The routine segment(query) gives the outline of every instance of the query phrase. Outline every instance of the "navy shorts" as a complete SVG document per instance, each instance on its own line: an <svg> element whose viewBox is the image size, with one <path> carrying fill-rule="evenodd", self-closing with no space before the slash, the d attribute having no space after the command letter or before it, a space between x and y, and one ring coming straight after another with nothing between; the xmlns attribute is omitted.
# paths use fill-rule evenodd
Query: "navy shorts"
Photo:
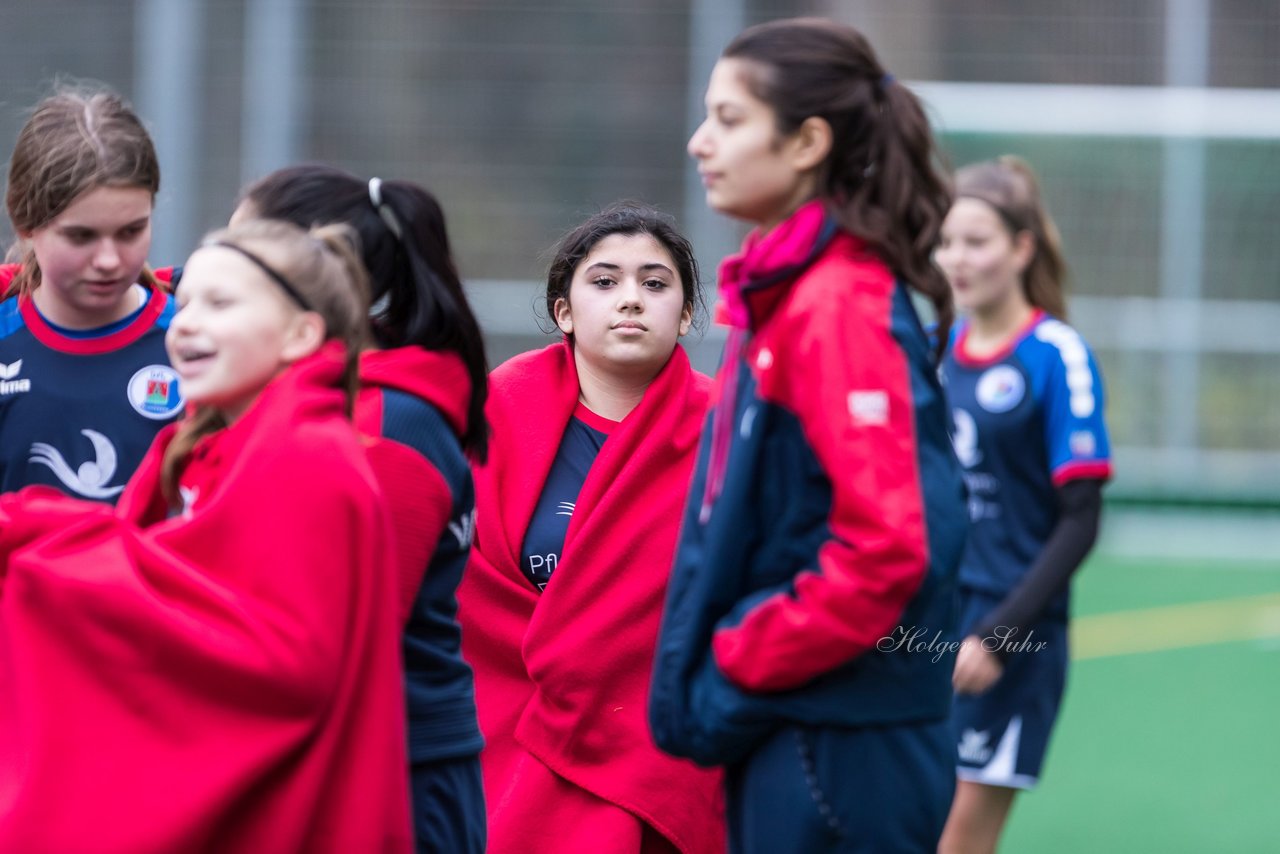
<svg viewBox="0 0 1280 854"><path fill-rule="evenodd" d="M1034 623L1025 633L1009 636L997 629L998 635L983 642L1009 650L1002 676L987 692L979 695L956 695L951 722L958 749L957 776L962 780L1003 787L1030 790L1037 783L1064 692L1069 654L1066 620L1047 618ZM961 589L962 638L1001 601L993 595Z"/></svg>

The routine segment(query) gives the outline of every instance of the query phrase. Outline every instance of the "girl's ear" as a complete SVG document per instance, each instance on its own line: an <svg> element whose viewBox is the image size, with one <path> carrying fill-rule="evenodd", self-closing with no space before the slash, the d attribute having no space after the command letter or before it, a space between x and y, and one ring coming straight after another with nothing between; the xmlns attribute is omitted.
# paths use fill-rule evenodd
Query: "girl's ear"
<svg viewBox="0 0 1280 854"><path fill-rule="evenodd" d="M1019 276L1025 271L1035 256L1036 248L1036 237L1030 230L1023 229L1014 236L1014 253Z"/></svg>
<svg viewBox="0 0 1280 854"><path fill-rule="evenodd" d="M824 162L831 151L833 143L833 131L828 121L818 116L811 116L805 120L787 141L786 146L792 166L799 172L806 172L817 168Z"/></svg>
<svg viewBox="0 0 1280 854"><path fill-rule="evenodd" d="M678 331L678 336L682 337L687 334L691 326L693 317L693 310L691 306L685 305L682 310Z"/></svg>
<svg viewBox="0 0 1280 854"><path fill-rule="evenodd" d="M555 321L559 329L566 335L571 335L573 331L572 313L568 300L562 297L557 299L554 305Z"/></svg>
<svg viewBox="0 0 1280 854"><path fill-rule="evenodd" d="M303 311L294 315L286 332L284 343L281 353L281 360L287 364L291 364L316 352L325 341L326 330L323 318L315 311Z"/></svg>

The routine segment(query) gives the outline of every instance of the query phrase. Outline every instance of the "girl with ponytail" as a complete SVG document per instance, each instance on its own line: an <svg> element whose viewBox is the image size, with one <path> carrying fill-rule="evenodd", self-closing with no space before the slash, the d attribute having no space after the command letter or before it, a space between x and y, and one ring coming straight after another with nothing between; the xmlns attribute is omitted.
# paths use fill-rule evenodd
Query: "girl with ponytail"
<svg viewBox="0 0 1280 854"><path fill-rule="evenodd" d="M943 368L955 424L955 447L970 487L971 531L959 574L963 644L956 661L953 721L957 748L957 792L940 852L994 852L1017 792L1036 786L1064 691L1068 666L1067 629L1070 579L1093 547L1099 529L1103 486L1112 474L1101 375L1091 350L1066 320L1063 286L1065 271L1057 229L1044 204L1035 175L1023 160L1007 156L961 168L956 175L957 201L945 220L937 258L949 279L964 318L955 331Z"/></svg>
<svg viewBox="0 0 1280 854"><path fill-rule="evenodd" d="M487 828L479 755L483 742L477 718L473 672L462 656L456 592L469 556L474 525L475 495L468 460L485 460L489 433L484 411L488 388L483 341L453 260L441 205L426 189L406 180L362 180L334 167L312 164L283 168L249 185L231 221L257 216L289 221L305 227L315 223L339 223L355 231L374 299L371 340L359 357L359 388L354 417L360 432L385 439L372 461L393 513L404 615L402 643L407 699L407 766L412 785L415 830L420 850L478 854L485 850Z"/></svg>
<svg viewBox="0 0 1280 854"><path fill-rule="evenodd" d="M410 851L412 846L404 759L403 692L396 642L398 601L389 548L390 520L369 464L365 444L347 418L367 316L367 283L345 228L305 231L280 222L251 222L212 235L188 262L166 344L195 413L180 425L164 428L114 508L66 498L38 486L0 497L0 742L0 850L214 851ZM78 821L51 821L73 804Z"/></svg>
<svg viewBox="0 0 1280 854"><path fill-rule="evenodd" d="M677 550L655 668L649 718L659 747L700 764L725 766L730 849L743 852L932 851L938 843L954 788L954 750L949 727L955 574L966 528L962 482L947 434L947 411L936 375L936 355L916 313L914 295L922 297L944 335L952 316L950 291L931 258L951 196L918 98L885 69L864 37L850 27L819 19L793 19L752 26L729 44L712 73L706 96L707 117L688 142L714 209L755 226L740 252L721 263L719 318L730 327Z"/></svg>

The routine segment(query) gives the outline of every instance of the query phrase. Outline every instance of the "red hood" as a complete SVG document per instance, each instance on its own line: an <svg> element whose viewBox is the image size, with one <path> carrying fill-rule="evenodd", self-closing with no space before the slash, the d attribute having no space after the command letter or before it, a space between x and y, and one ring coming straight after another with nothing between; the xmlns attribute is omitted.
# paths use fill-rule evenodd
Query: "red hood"
<svg viewBox="0 0 1280 854"><path fill-rule="evenodd" d="M386 350L374 350L361 353L359 373L362 386L395 389L421 398L439 409L459 437L467 432L471 384L468 372L461 358L454 353L427 350L420 347L412 346Z"/></svg>

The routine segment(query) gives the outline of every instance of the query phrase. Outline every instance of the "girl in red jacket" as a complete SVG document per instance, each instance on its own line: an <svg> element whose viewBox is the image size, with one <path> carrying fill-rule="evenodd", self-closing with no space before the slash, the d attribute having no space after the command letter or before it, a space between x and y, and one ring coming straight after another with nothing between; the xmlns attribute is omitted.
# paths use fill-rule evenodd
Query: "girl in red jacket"
<svg viewBox="0 0 1280 854"><path fill-rule="evenodd" d="M493 854L581 851L627 854L668 851L720 854L724 844L717 775L658 752L647 730L645 709L661 604L706 400L708 378L694 372L678 339L690 329L699 290L692 248L656 210L621 204L592 217L563 238L548 275L546 306L564 340L510 360L491 374L488 412L494 433L490 461L477 469L478 538L460 593L465 655L476 669L477 706L487 744L482 759Z"/></svg>
<svg viewBox="0 0 1280 854"><path fill-rule="evenodd" d="M948 722L954 649L954 579L966 528L962 483L947 432L947 414L931 348L913 305L914 294L932 304L944 333L952 312L947 283L929 259L950 199L925 117L915 96L887 73L864 38L849 26L803 18L755 26L736 37L714 68L706 94L707 117L688 142L713 209L755 225L741 251L720 265L721 315L731 328L677 550L655 668L651 718L658 745L704 764L725 766L730 849L738 852L931 851L937 846L954 788L954 755Z"/></svg>
<svg viewBox="0 0 1280 854"><path fill-rule="evenodd" d="M114 508L68 499L40 486L0 498L0 850L112 852L231 851L409 851L410 843L395 580L386 544L390 526L360 439L347 420L366 321L365 276L343 233L259 221L215 235L189 259L167 345L196 412L162 433Z"/></svg>
<svg viewBox="0 0 1280 854"><path fill-rule="evenodd" d="M454 264L441 207L432 194L410 181L363 181L334 167L312 164L280 169L248 187L232 221L256 215L297 223L343 223L356 231L374 295L373 342L362 354L355 420L362 432L391 440L380 447L391 458L374 461L392 509L402 566L401 586L408 613L402 643L408 710L408 756L411 773L415 827L419 851L481 854L485 850L486 824L479 755L483 743L477 721L472 670L463 659L455 593L468 557L474 528L475 494L467 456L484 461L487 445L487 427L483 411L487 388L483 341Z"/></svg>

